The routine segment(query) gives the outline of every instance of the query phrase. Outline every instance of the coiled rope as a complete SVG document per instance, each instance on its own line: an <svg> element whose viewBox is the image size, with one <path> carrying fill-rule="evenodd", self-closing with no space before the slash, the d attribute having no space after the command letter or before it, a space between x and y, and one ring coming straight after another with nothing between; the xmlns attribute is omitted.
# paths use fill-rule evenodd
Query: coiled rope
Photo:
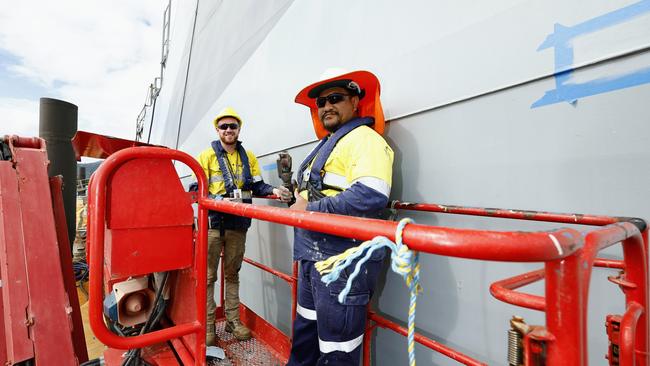
<svg viewBox="0 0 650 366"><path fill-rule="evenodd" d="M417 300L417 296L422 289L419 283L419 274L420 270L419 259L419 253L409 249L402 241L402 234L405 226L414 221L406 217L398 223L395 235L396 243L383 236L378 236L355 247L351 248L340 254L316 263L315 267L322 276L322 281L328 285L338 279L341 272L355 260L361 257L356 264L353 272L349 277L345 287L338 296L338 302L343 303L351 288L353 281L361 270L361 266L369 259L375 250L386 247L391 250L391 267L394 272L402 276L409 288L410 296L408 315L408 344L409 366L416 366L414 349L415 319Z"/></svg>
<svg viewBox="0 0 650 366"><path fill-rule="evenodd" d="M73 270L76 282L82 281L86 281L88 279L89 271L88 264L85 263L85 261L78 261L72 263L73 267Z"/></svg>

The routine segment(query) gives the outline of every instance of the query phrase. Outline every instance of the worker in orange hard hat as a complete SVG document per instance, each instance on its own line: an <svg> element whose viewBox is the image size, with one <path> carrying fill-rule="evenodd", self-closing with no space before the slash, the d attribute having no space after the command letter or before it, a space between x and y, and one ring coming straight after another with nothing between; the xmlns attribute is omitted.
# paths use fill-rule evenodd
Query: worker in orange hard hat
<svg viewBox="0 0 650 366"><path fill-rule="evenodd" d="M331 77L307 86L298 93L296 102L309 106L316 134L322 140L302 163L298 172L298 188L295 193L296 202L291 209L331 213L362 217L378 218L388 203L392 180L393 151L381 135L384 130L384 118L380 100L380 87L376 76L367 71L357 71ZM366 320L366 307L372 295L385 252L375 251L354 282L352 289L342 304L337 299L348 278L340 278L326 287L313 264L360 244L354 240L302 229L294 228L294 260L299 261L299 268L297 316L294 322L291 354L288 365L358 365Z"/></svg>
<svg viewBox="0 0 650 366"><path fill-rule="evenodd" d="M283 186L273 187L262 180L260 168L256 157L251 151L245 150L238 139L242 124L242 119L234 109L227 107L220 112L212 122L219 138L212 142L210 147L200 153L198 160L204 171L209 182L208 190L212 199L236 200L247 203L252 203L252 195L263 196L274 194L284 202L289 202L292 197L290 191ZM223 247L224 253L225 301L226 331L231 332L237 340L248 340L251 336L250 330L241 323L239 315L239 274L245 250L246 233L251 224L250 218L224 214L210 210L208 237L207 299L206 346L212 346L216 344L214 285L216 280L220 254Z"/></svg>

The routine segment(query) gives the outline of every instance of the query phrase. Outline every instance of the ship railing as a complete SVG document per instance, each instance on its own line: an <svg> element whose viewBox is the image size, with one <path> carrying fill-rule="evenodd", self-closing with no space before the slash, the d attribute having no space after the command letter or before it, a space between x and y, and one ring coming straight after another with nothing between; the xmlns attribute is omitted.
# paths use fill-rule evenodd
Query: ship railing
<svg viewBox="0 0 650 366"><path fill-rule="evenodd" d="M417 204L394 202L391 208L480 216L602 226L584 234L572 228L530 232L477 230L413 224L407 224L402 233L403 241L411 250L445 256L478 260L512 262L544 262L543 269L499 281L491 285L490 292L498 299L516 305L542 311L546 314L546 324L542 326L517 326L522 331L523 359L524 365L587 365L587 310L590 276L594 266L618 269L622 271L618 276L610 276L610 280L621 288L625 296L626 310L624 314L608 316L608 334L610 338L609 363L630 366L647 364L648 340L648 272L647 268L648 230L643 220L633 218L536 212L532 211L472 208L432 204ZM395 241L396 222L232 202L207 198L207 181L200 173L199 193L194 193L194 201L198 203L199 220L197 264L197 319L195 323L178 325L148 334L127 338L118 337L106 330L101 313L102 277L91 274L91 305L90 320L96 335L106 343L121 349L140 347L191 333L199 334L204 331L205 297L205 273L207 209L365 241L380 235ZM157 158L183 161L195 171L201 172L194 159L180 151L158 148L129 148L113 156L108 165L120 165L120 160ZM364 339L364 365L370 365L370 333L377 327L387 328L406 335L405 328L370 310L368 314L369 323ZM419 334L415 338L417 342L466 365L484 365L480 361ZM294 262L292 274L288 275L247 258L249 263L286 281L292 288L292 318L296 311L297 267ZM596 257L599 251L620 242L623 248L623 261ZM544 296L521 293L515 289L542 279L546 280ZM94 255L90 266L97 271L102 268L102 255ZM103 236L94 233L99 242L95 251L103 253ZM197 337L198 363L202 359L201 342ZM277 351L286 358L289 349L285 347ZM267 323L266 327L279 334L278 330ZM104 222L103 217L98 216L95 222Z"/></svg>
<svg viewBox="0 0 650 366"><path fill-rule="evenodd" d="M648 295L648 229L645 221L638 218L580 214L555 213L538 211L467 207L433 204L405 203L394 201L391 208L454 214L595 226L602 227L584 233L583 246L570 256L545 263L545 268L515 276L493 283L490 287L491 294L497 299L514 305L544 312L546 316L546 327L529 327L529 333L524 334L529 360L541 358L541 352L545 348L548 365L561 364L563 360L575 360L575 364L586 365L588 361L587 321L590 280L593 266L620 270L618 275L609 276L608 280L620 286L625 296L626 310L623 316L607 316L607 329L614 326L621 331L618 339L610 335L610 344L607 356L611 365L646 365L648 345L648 317L640 315L647 313ZM598 252L620 242L623 247L623 260L597 258ZM515 291L515 289L546 279L545 297ZM547 342L546 347L533 347L535 343ZM567 341L574 339L580 343L562 343L563 338ZM572 344L579 347L566 347Z"/></svg>
<svg viewBox="0 0 650 366"><path fill-rule="evenodd" d="M526 331L521 337L520 360L527 365L539 364L558 365L564 364L583 365L588 364L587 327L588 294L591 273L594 266L619 269L623 271L617 276L610 276L610 281L619 285L625 294L626 313L618 318L621 337L611 342L609 355L622 365L646 365L648 342L647 310L648 298L648 274L647 270L648 232L645 221L635 218L452 206L447 205L406 203L395 201L390 205L393 210L408 210L585 225L602 226L584 234L572 228L561 228L550 231L526 232L513 231L507 232L440 227L415 224L408 224L403 231L403 241L410 249L425 253L470 259L512 262L545 262L542 269L496 282L489 288L492 295L499 300L522 307L543 311L546 316L546 326L526 326ZM219 201L201 198L198 205L207 209L362 240L369 240L379 235L395 240L396 222L321 213L290 210L283 208ZM407 329L369 309L368 314L369 323L364 336L363 364L370 365L372 331L377 327L387 328L403 335L407 335ZM416 334L415 341L464 365L482 365L486 364L423 335ZM623 246L624 260L614 260L595 257L599 251L620 242ZM514 290L545 278L545 296L521 293ZM280 277L292 286L292 319L295 318L297 274L295 262L292 276L281 273ZM249 259L244 260L270 273L278 275L277 271Z"/></svg>

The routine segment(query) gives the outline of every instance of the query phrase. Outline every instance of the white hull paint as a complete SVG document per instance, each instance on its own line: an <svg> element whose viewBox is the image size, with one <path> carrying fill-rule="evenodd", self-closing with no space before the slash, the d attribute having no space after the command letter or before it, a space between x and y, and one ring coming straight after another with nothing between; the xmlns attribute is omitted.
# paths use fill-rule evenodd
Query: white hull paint
<svg viewBox="0 0 650 366"><path fill-rule="evenodd" d="M386 136L396 153L391 199L471 206L513 208L650 218L650 7L647 1L600 1L580 2L529 0L461 1L326 1L200 1L193 33L195 2L174 2L172 10L172 37L164 84L155 113L152 141L197 155L215 136L210 120L223 106L232 106L245 118L241 137L246 147L259 155L265 181L280 184L274 165L278 150L288 150L297 165L313 146L315 139L307 109L292 102L296 93L328 68L367 69L378 75L382 84L382 100L388 123ZM423 333L492 365L506 365L506 332L511 315L521 315L531 324L544 324L543 314L503 304L489 295L488 286L496 280L541 267L537 264L482 262L426 255L421 260L424 292L418 302L417 326ZM290 290L285 283L246 265L241 274L241 300L286 333L290 331ZM624 299L619 289L605 279L612 271L597 269L592 277L589 313L589 365L606 365L607 341L603 325L606 314L624 312ZM247 257L287 272L291 270L292 230L263 222L255 222L248 235ZM560 226L555 224L406 212L418 222L432 225L497 230L541 230ZM379 287L374 306L382 313L405 323L408 303L407 290L400 277L388 272ZM406 339L389 331L377 330L373 354L376 365L406 364ZM453 361L419 346L415 347L419 364L456 365ZM619 247L605 250L604 256L621 258ZM524 289L542 295L541 283Z"/></svg>

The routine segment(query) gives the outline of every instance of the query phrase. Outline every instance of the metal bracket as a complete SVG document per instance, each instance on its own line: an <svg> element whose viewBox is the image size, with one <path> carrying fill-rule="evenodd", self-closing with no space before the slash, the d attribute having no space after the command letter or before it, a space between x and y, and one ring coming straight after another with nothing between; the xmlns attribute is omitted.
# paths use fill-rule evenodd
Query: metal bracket
<svg viewBox="0 0 650 366"><path fill-rule="evenodd" d="M633 289L638 288L636 284L626 280L625 277L625 272L621 271L617 276L608 276L608 280L613 283L619 285L623 290L628 289Z"/></svg>

